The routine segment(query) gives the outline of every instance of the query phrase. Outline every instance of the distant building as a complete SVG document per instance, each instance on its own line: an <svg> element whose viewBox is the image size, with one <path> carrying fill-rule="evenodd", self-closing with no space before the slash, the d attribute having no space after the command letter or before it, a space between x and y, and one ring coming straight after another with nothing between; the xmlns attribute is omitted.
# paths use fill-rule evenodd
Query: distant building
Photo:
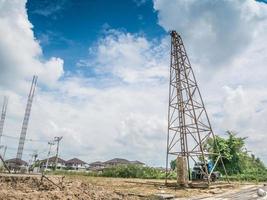
<svg viewBox="0 0 267 200"><path fill-rule="evenodd" d="M100 171L105 168L105 164L103 162L97 161L96 162L90 163L88 169L89 170L96 171Z"/></svg>
<svg viewBox="0 0 267 200"><path fill-rule="evenodd" d="M103 162L99 161L93 162L89 164L77 158L73 158L71 159L66 161L58 157L57 168L58 169L74 170L81 171L85 170L96 171L103 171L103 169L121 165L136 165L143 166L146 164L144 163L136 160L134 161L130 161L126 159L120 158L116 158ZM48 164L47 168L52 170L55 164L56 157L55 156L48 158ZM47 163L47 159L39 160L40 168L45 169Z"/></svg>
<svg viewBox="0 0 267 200"><path fill-rule="evenodd" d="M10 168L8 169L14 170L12 169L24 168L28 167L28 163L25 161L21 159L17 158L15 158L11 159L5 160L6 165Z"/></svg>
<svg viewBox="0 0 267 200"><path fill-rule="evenodd" d="M131 165L129 164L144 166L145 164L141 162L136 160L137 161L130 161L126 159L120 158L116 158L103 162L98 161L96 162L90 163L89 166L88 170L97 171L102 171L103 169L112 167L122 165Z"/></svg>
<svg viewBox="0 0 267 200"><path fill-rule="evenodd" d="M71 159L67 161L66 161L65 165L67 169L78 170L86 170L86 169L88 166L89 165L85 162L77 158L72 158L74 159Z"/></svg>
<svg viewBox="0 0 267 200"><path fill-rule="evenodd" d="M146 164L142 162L135 160L137 161L130 161L130 164L138 165L143 166Z"/></svg>
<svg viewBox="0 0 267 200"><path fill-rule="evenodd" d="M65 169L66 165L66 161L58 157L57 165L57 169ZM48 159L48 169L52 169L54 167L56 159L56 156L54 156L49 158ZM47 159L43 159L45 160L41 160L40 163L40 167L42 168L46 168Z"/></svg>
<svg viewBox="0 0 267 200"><path fill-rule="evenodd" d="M125 159L119 158L115 158L110 160L109 160L105 162L104 163L105 167L109 167L110 165L110 167L120 165L126 165L131 164L130 161L129 161Z"/></svg>
<svg viewBox="0 0 267 200"><path fill-rule="evenodd" d="M137 161L130 161L126 159L119 158L115 158L110 160L109 160L103 163L105 166L106 167L112 166L123 165L128 165L130 164L143 166L146 164L139 161L135 160Z"/></svg>

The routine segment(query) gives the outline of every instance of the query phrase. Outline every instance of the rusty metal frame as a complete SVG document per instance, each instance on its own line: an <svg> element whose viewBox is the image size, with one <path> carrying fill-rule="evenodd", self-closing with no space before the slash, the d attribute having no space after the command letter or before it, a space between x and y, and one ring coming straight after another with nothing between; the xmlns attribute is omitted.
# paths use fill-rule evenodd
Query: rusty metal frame
<svg viewBox="0 0 267 200"><path fill-rule="evenodd" d="M215 136L213 132L207 112L192 68L185 49L181 36L175 31L171 31L171 47L170 70L169 96L168 117L167 149L166 160L166 177L165 181L167 184L168 174L169 155L184 156L187 158L187 166L190 170L190 158L194 163L199 160L203 161L205 165L204 174L209 178L211 173L208 172L206 163L209 156L213 155L217 156L215 166L218 162L220 160L224 169L225 174L227 175L220 152L218 153L210 152L203 148L203 144L207 141L208 138L213 138L215 142L215 148L219 150ZM210 183L208 178L206 182ZM190 172L189 174L189 180L190 178ZM213 169L214 171L215 165Z"/></svg>

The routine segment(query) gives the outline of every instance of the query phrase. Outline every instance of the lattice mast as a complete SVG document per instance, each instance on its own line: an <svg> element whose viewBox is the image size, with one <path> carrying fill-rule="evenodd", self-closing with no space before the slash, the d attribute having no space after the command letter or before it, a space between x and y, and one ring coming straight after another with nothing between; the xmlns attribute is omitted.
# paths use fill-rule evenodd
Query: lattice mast
<svg viewBox="0 0 267 200"><path fill-rule="evenodd" d="M8 98L5 96L3 102L1 117L0 124L0 143L1 145L1 140L3 132L4 124L6 115L8 102Z"/></svg>
<svg viewBox="0 0 267 200"><path fill-rule="evenodd" d="M200 161L204 162L205 166L204 172L208 178L212 172L209 173L207 169L207 163L208 157L212 155L212 154L217 157L215 166L220 159L222 163L221 154L209 152L202 147L209 137L215 138L202 98L200 91L184 46L181 36L175 31L171 31L171 52L170 75L169 96L168 119L167 151L166 162L166 182L167 180L167 175L169 159L169 155L181 156L186 157L188 171L190 171L190 164L195 163ZM190 174L188 174L188 178L190 179Z"/></svg>
<svg viewBox="0 0 267 200"><path fill-rule="evenodd" d="M19 143L18 147L17 154L16 158L19 159L23 158L22 157L25 140L28 126L32 104L34 95L37 82L37 76L33 76L32 82L29 95L28 94L28 99L25 112L24 118L22 126L22 128L20 136Z"/></svg>

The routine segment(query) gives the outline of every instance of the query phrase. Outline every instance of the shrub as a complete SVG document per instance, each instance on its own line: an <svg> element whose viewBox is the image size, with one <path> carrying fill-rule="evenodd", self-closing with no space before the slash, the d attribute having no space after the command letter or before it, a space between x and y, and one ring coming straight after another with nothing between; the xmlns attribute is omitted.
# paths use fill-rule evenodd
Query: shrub
<svg viewBox="0 0 267 200"><path fill-rule="evenodd" d="M101 175L101 176L108 177L112 177L131 178L135 178L154 179L161 179L165 178L165 172L162 171L158 169L150 167L146 167L135 165L121 165L117 166L105 169Z"/></svg>
<svg viewBox="0 0 267 200"><path fill-rule="evenodd" d="M69 175L94 176L108 177L127 178L132 178L153 179L164 179L165 177L165 171L151 167L138 166L138 165L131 164L129 165L120 165L104 169L102 173L95 172L91 172L85 171L87 172L82 172L63 170L58 170L49 172L45 172L49 174L60 175ZM175 179L176 177L176 173L172 171L168 174L168 179Z"/></svg>

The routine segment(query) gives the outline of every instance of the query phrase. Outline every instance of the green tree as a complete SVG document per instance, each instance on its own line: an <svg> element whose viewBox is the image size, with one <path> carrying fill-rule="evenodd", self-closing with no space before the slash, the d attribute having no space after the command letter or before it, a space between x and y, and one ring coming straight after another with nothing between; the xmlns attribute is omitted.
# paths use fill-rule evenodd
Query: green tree
<svg viewBox="0 0 267 200"><path fill-rule="evenodd" d="M205 145L205 147L208 151L212 152L216 152L220 151L221 155L223 156L222 158L227 171L229 175L236 174L240 174L244 173L248 171L253 171L266 170L266 169L263 163L259 158L255 158L255 156L253 155L249 155L245 147L245 143L246 137L237 137L237 134L230 131L227 131L227 136L229 136L225 139L221 137L217 136L214 138L216 138L216 142L212 139L213 138L209 139ZM223 172L223 167L220 161L219 163L218 161L217 170ZM214 163L215 162L217 157L215 156L211 156L210 159L212 159Z"/></svg>
<svg viewBox="0 0 267 200"><path fill-rule="evenodd" d="M171 169L174 170L176 169L176 163L177 165L176 159L175 159L171 161L170 164Z"/></svg>

